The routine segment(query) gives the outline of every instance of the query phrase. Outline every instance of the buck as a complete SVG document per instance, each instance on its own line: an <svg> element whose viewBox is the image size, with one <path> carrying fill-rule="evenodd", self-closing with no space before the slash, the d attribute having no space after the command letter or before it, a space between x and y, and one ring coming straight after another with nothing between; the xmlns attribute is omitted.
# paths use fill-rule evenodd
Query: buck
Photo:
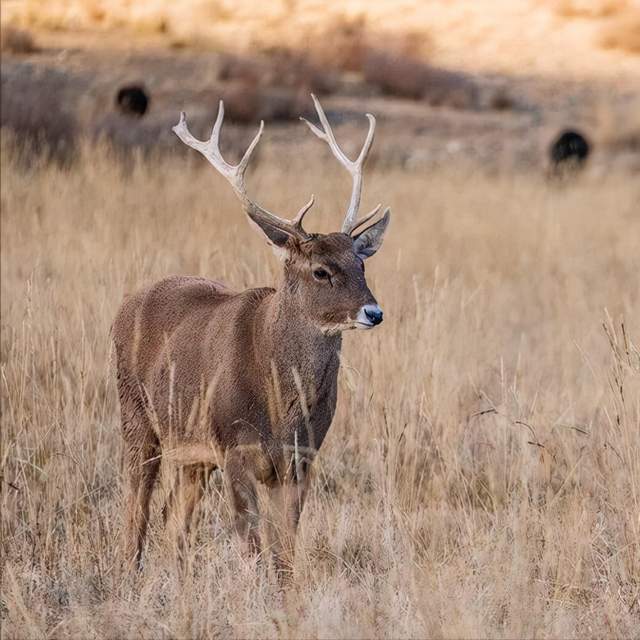
<svg viewBox="0 0 640 640"><path fill-rule="evenodd" d="M182 549L197 505L204 492L207 475L220 467L234 518L234 528L254 555L261 552L257 486L263 484L283 518L272 548L279 573L291 571L295 534L307 491L309 466L325 438L335 413L342 332L349 329L371 329L382 322L383 314L366 283L364 261L378 251L390 219L389 208L373 223L381 205L357 221L364 166L374 138L375 118L368 113L369 130L359 156L352 162L340 149L319 101L312 95L321 128L303 119L314 134L325 142L352 178L352 192L341 232L325 234L307 233L302 222L313 203L313 196L291 221L274 215L248 198L244 174L263 130L263 123L238 165L227 164L220 153L219 138L225 112L222 101L209 141L199 141L188 131L184 112L173 130L185 144L201 153L233 187L251 223L261 232L283 260L283 276L277 288L255 288L236 293L219 282L199 277L169 277L125 299L116 317L112 330L117 362L117 378L128 475L126 556L139 564L145 540L151 495L162 459L171 463L177 477L162 512Z"/></svg>

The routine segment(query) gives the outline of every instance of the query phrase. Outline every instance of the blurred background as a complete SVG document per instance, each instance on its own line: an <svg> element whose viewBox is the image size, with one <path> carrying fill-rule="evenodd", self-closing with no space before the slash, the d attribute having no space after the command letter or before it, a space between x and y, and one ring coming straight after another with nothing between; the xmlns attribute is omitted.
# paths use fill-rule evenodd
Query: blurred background
<svg viewBox="0 0 640 640"><path fill-rule="evenodd" d="M637 172L640 168L640 3L636 0L567 0L381 1L353 0L331 3L309 0L184 0L168 3L151 0L3 0L2 5L2 125L37 148L48 147L59 156L69 156L80 137L104 137L120 148L165 149L185 153L170 129L180 110L186 110L196 132L203 134L213 120L219 98L226 99L227 121L235 125L226 135L227 144L239 150L245 143L244 126L255 127L260 118L273 123L272 147L314 144L298 121L298 115L310 115L310 91L318 94L334 122L344 124L343 139L356 135L351 123L366 109L382 120L374 161L412 168L452 161L469 163L487 170L553 169L568 156L579 165L588 156L593 171L619 170ZM567 129L583 138L566 138L554 155L550 148Z"/></svg>

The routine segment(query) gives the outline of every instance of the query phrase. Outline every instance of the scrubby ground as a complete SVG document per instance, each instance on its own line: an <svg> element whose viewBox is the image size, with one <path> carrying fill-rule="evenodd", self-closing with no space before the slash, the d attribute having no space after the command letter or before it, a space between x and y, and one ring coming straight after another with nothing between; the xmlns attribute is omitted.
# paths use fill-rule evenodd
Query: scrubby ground
<svg viewBox="0 0 640 640"><path fill-rule="evenodd" d="M17 160L5 144L2 156L2 379L2 634L4 638L317 637L637 637L640 626L640 252L639 184L625 176L586 176L567 185L547 184L536 175L485 175L449 166L427 172L374 168L366 177L365 206L380 201L393 207L392 227L383 250L368 264L368 278L385 312L385 323L373 333L346 335L338 414L316 465L313 488L302 519L293 589L280 594L267 573L244 559L227 529L229 518L222 489L214 479L203 505L186 576L178 575L158 516L165 481L157 491L146 565L139 576L124 576L117 561L123 496L122 450L109 341L109 326L123 294L170 273L200 274L223 279L237 288L275 282L279 265L246 223L228 186L200 159L150 159L123 165L102 148L85 147L78 161L65 167ZM346 202L347 181L326 154L301 158L293 153L272 163L261 160L249 183L258 201L288 216L314 192L320 205L307 226L323 231L337 226Z"/></svg>

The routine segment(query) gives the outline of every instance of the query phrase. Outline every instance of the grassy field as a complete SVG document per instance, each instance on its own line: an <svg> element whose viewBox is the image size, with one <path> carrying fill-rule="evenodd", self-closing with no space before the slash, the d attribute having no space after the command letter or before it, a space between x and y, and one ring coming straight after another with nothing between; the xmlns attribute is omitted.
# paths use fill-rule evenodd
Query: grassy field
<svg viewBox="0 0 640 640"><path fill-rule="evenodd" d="M364 209L379 200L391 206L394 215L385 246L368 266L368 282L385 311L385 323L376 331L346 335L338 412L315 468L315 480L301 521L294 588L282 595L266 573L245 560L228 530L229 516L219 483L213 481L203 505L186 576L179 576L163 534L159 511L166 478L155 498L146 568L138 577L121 572L118 554L122 517L122 441L108 328L124 294L170 273L199 274L223 279L236 288L274 283L279 266L258 235L252 233L226 183L198 158L140 160L123 166L104 149L84 149L78 162L63 168L31 161L26 169L5 144L2 153L2 379L2 598L0 612L3 638L369 637L639 637L640 621L640 239L640 183L626 176L588 177L560 188L532 175L487 176L448 166L430 174L371 169L366 178ZM289 216L315 192L319 211L309 215L308 229L336 229L347 201L348 182L326 155L302 160L258 164L249 184L258 201Z"/></svg>

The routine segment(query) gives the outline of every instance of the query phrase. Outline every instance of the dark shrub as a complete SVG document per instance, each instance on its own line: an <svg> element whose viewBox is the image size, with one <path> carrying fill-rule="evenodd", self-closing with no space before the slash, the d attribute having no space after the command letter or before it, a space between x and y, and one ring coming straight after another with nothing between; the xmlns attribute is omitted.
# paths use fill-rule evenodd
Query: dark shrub
<svg viewBox="0 0 640 640"><path fill-rule="evenodd" d="M116 98L116 105L120 112L126 115L137 117L142 117L146 112L149 106L150 98L142 85L129 85L120 88L117 93Z"/></svg>

